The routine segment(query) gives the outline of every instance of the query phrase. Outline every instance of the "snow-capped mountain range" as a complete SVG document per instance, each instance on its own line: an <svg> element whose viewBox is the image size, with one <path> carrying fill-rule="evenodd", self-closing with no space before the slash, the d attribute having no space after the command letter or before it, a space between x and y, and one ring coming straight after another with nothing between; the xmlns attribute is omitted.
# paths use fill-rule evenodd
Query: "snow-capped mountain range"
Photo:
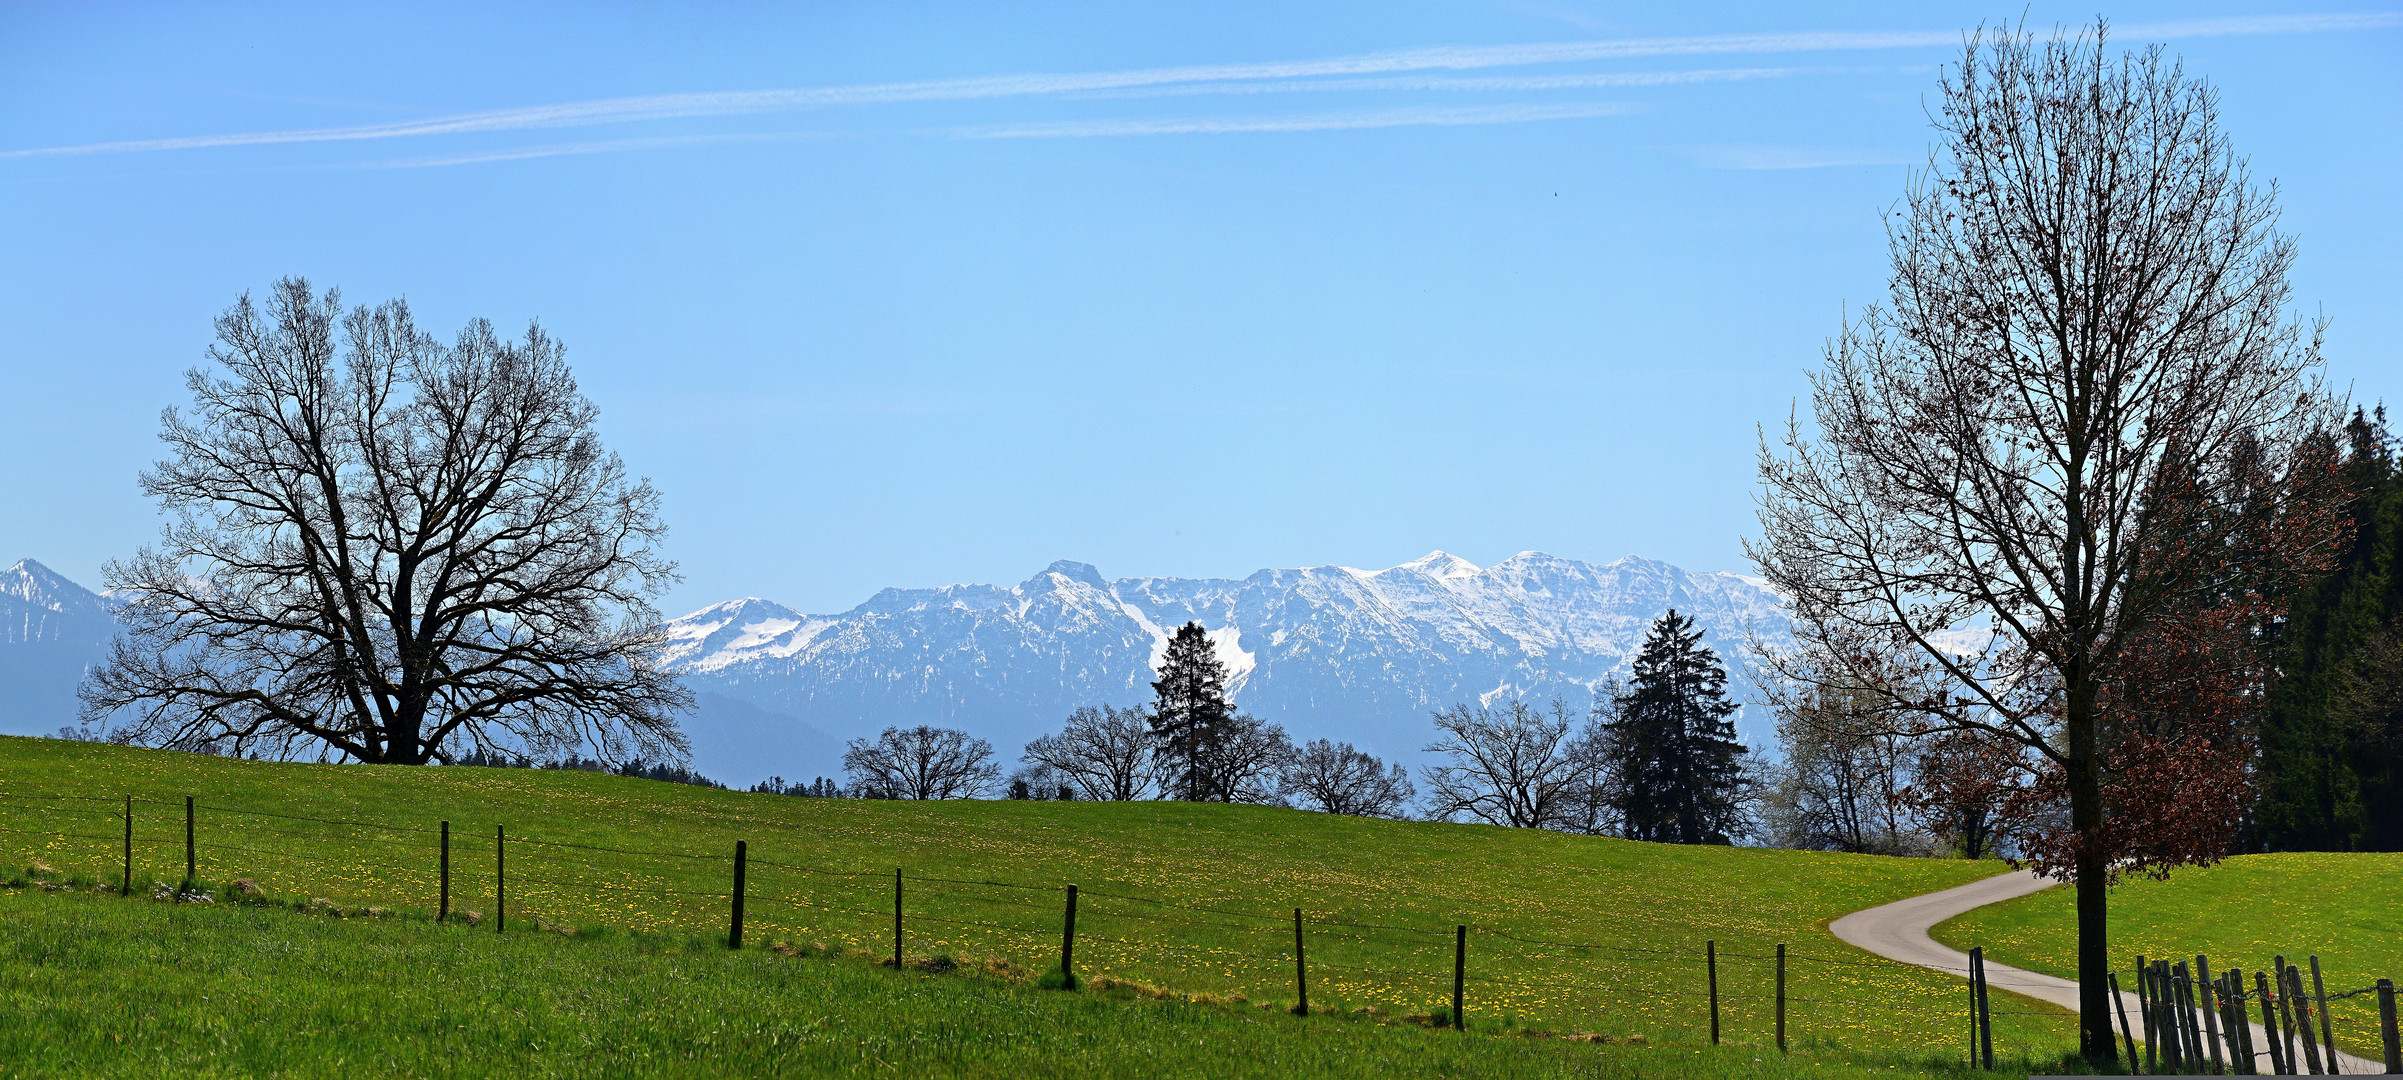
<svg viewBox="0 0 2403 1080"><path fill-rule="evenodd" d="M0 734L51 734L75 720L78 703L74 693L87 665L105 660L109 643L119 630L112 601L81 586L28 558L0 572Z"/></svg>
<svg viewBox="0 0 2403 1080"><path fill-rule="evenodd" d="M812 747L790 746L797 757L830 762L830 743L897 724L932 723L965 728L1011 756L1025 740L1054 729L1078 705L1144 703L1169 634L1187 620L1202 623L1227 667L1231 699L1244 710L1284 725L1298 739L1330 737L1413 762L1432 733L1428 713L1458 703L1561 698L1582 711L1601 682L1624 673L1650 622L1670 607L1695 616L1739 680L1747 627L1774 645L1790 640L1780 601L1759 580L1726 573L1697 574L1634 556L1599 565L1527 551L1485 569L1441 551L1378 572L1338 566L1260 571L1244 579L1105 578L1090 565L1061 560L1017 586L976 585L884 590L847 613L811 616L756 597L719 604L671 621L668 660L697 691L813 728ZM1768 742L1766 725L1747 717L1738 722L1749 741Z"/></svg>
<svg viewBox="0 0 2403 1080"><path fill-rule="evenodd" d="M670 621L667 660L696 692L700 707L685 723L699 771L729 783L839 775L842 743L894 724L932 723L963 728L989 741L1011 763L1025 740L1055 729L1080 704L1143 704L1169 634L1188 620L1203 624L1230 674L1230 696L1240 708L1284 725L1294 737L1344 739L1384 757L1415 763L1432 734L1429 712L1458 703L1561 698L1582 711L1601 682L1624 672L1649 623L1671 606L1696 618L1735 676L1732 692L1749 698L1739 660L1748 628L1773 645L1791 641L1780 601L1757 580L1727 573L1694 573L1634 556L1599 565L1527 551L1488 568L1439 552L1378 572L1338 566L1263 570L1243 579L1105 578L1089 565L1062 560L1016 586L974 585L884 590L846 613L810 616L756 597L719 604ZM115 603L27 559L0 573L0 734L43 735L75 720L75 685L116 635ZM1738 728L1756 746L1770 742L1767 722L1748 709Z"/></svg>

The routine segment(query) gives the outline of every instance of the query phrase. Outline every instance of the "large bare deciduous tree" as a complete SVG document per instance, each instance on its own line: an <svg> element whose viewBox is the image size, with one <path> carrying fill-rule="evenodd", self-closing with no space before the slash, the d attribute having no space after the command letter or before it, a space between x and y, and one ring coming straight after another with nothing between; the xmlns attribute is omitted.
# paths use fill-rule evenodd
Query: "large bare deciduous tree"
<svg viewBox="0 0 2403 1080"><path fill-rule="evenodd" d="M141 487L172 516L159 544L104 570L109 587L130 598L126 633L82 687L85 727L121 741L196 749L415 764L480 753L549 754L588 749L605 760L682 760L688 749L674 719L690 697L653 659L659 639L650 599L675 576L653 547L664 534L655 489L629 478L595 432L597 412L573 381L561 344L536 327L510 342L476 319L448 346L416 327L403 301L344 311L336 293L285 278L259 306L246 295L217 320L211 367L190 372L191 411L168 410L162 428L169 456L141 475Z"/></svg>
<svg viewBox="0 0 2403 1080"><path fill-rule="evenodd" d="M1425 752L1446 755L1446 763L1422 769L1430 817L1447 821L1465 815L1491 824L1519 828L1562 828L1574 818L1580 805L1591 800L1596 768L1592 754L1582 752L1586 740L1576 737L1576 717L1562 700L1552 702L1548 713L1515 698L1499 709L1461 704L1433 714L1440 738L1424 748Z"/></svg>
<svg viewBox="0 0 2403 1080"><path fill-rule="evenodd" d="M1404 815L1416 793L1403 764L1388 765L1349 744L1317 739L1297 749L1284 772L1282 786L1307 808L1338 815L1397 818Z"/></svg>
<svg viewBox="0 0 2403 1080"><path fill-rule="evenodd" d="M1061 733L1043 735L1027 743L1021 760L1065 778L1089 801L1129 801L1143 798L1152 787L1156 744L1148 714L1140 707L1123 708L1105 704L1074 709Z"/></svg>
<svg viewBox="0 0 2403 1080"><path fill-rule="evenodd" d="M2329 471L2319 445L2336 416L2318 384L2319 332L2288 314L2293 241L2277 230L2273 191L2255 187L2217 122L2215 93L2155 51L2111 55L2100 28L2039 43L2018 32L1980 32L1941 82L1940 147L1890 222L1891 307L1868 309L1832 342L1812 384L1816 436L1790 425L1781 450L1762 447L1762 537L1749 550L1772 586L1791 599L1797 632L1840 691L1874 693L1921 731L1966 730L2011 743L2035 778L2028 789L2066 808L2063 826L2022 838L2033 864L2076 883L2083 1053L2103 1062L2115 1057L2107 997L2106 889L2117 874L2216 858L2229 839L2225 779L2251 666L2240 658L2276 619L2278 597L2325 561L2335 529L2317 494ZM2145 796L2187 790L2201 794L2162 821ZM1961 629L1983 626L1991 638L1965 648ZM2184 647L2204 640L2223 649L2199 658Z"/></svg>
<svg viewBox="0 0 2403 1080"><path fill-rule="evenodd" d="M843 766L852 779L854 793L862 797L921 800L971 799L987 795L1001 781L1001 769L993 761L991 744L959 730L919 725L909 728L887 727L876 740L855 739L848 742Z"/></svg>

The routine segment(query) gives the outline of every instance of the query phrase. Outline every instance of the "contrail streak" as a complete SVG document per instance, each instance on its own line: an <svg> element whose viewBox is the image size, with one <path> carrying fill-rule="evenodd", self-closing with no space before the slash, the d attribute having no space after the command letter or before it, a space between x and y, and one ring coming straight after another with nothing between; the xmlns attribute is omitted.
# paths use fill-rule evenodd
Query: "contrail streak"
<svg viewBox="0 0 2403 1080"><path fill-rule="evenodd" d="M1404 108L1264 118L1084 121L969 129L959 132L963 137L989 139L1018 138L1068 138L1147 135L1326 131L1411 126L1463 126L1583 118L1622 114L1631 111L1630 106L1614 103L1442 108Z"/></svg>
<svg viewBox="0 0 2403 1080"><path fill-rule="evenodd" d="M1951 30L1740 34L1485 46L1445 46L1306 60L1169 67L1079 74L1028 74L812 88L682 93L614 98L472 112L395 123L131 140L0 151L0 160L81 155L404 138L795 111L845 106L1037 96L1197 84L1375 75L1420 71L1464 70L1646 57L1860 51L1959 45L1964 32ZM2151 40L2385 29L2403 26L2403 12L2228 17L2128 26L2114 32L2123 39Z"/></svg>

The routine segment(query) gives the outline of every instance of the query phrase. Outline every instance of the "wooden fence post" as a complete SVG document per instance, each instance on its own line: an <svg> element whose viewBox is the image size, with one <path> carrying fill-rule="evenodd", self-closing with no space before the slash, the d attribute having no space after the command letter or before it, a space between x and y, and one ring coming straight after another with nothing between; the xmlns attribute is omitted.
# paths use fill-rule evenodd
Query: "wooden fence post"
<svg viewBox="0 0 2403 1080"><path fill-rule="evenodd" d="M1988 1071L1994 1071L1990 1016L1990 1002L1987 973L1981 945L1973 950L1976 975L1977 1013L1981 1056L1984 1068Z"/></svg>
<svg viewBox="0 0 2403 1080"><path fill-rule="evenodd" d="M2160 1074L2160 1034L2153 1032L2153 1022L2161 1018L2153 1006L2153 966L2144 961L2140 952L2136 957L2136 1018L2143 1026L2143 1069L2148 1073ZM2136 1068L2134 1061L2129 1061L2126 1068Z"/></svg>
<svg viewBox="0 0 2403 1080"><path fill-rule="evenodd" d="M2317 1000L2322 1040L2325 1046L2329 1074L2339 1073L2337 1049L2333 1041L2330 1019L2327 1012L2326 997L2320 965L2316 954L2309 957L2312 975L2314 994Z"/></svg>
<svg viewBox="0 0 2403 1080"><path fill-rule="evenodd" d="M2230 1012L2238 1039L2244 1074L2259 1075L2259 1052L2252 1035L2251 1024L2244 1007L2245 989L2241 969L2232 969L2229 976Z"/></svg>
<svg viewBox="0 0 2403 1080"><path fill-rule="evenodd" d="M1456 925L1456 943L1452 1003L1452 1019L1455 1030L1465 1030L1464 1007L1465 957L1466 925Z"/></svg>
<svg viewBox="0 0 2403 1080"><path fill-rule="evenodd" d="M1066 887L1065 913L1060 965L1064 980L1063 989L1072 990L1077 989L1077 981L1073 971L1073 943L1075 931L1077 901L1079 890L1076 884L1070 883Z"/></svg>
<svg viewBox="0 0 2403 1080"><path fill-rule="evenodd" d="M1711 1045L1720 1045L1720 1012L1714 940L1706 940L1706 961L1710 1015L1710 1035Z"/></svg>
<svg viewBox="0 0 2403 1080"><path fill-rule="evenodd" d="M2184 990L2177 982L2177 973L2183 965L2174 965L2166 960L2155 960L2160 966L2160 1024L2160 1034L2170 1041L2170 1057L2165 1065L2171 1073L2185 1073L2194 1065L2194 1038L2187 1030L2187 1007L2184 1003Z"/></svg>
<svg viewBox="0 0 2403 1080"><path fill-rule="evenodd" d="M2232 1038L2232 1048L2240 1064L2239 1073L2258 1076L2259 1070L2256 1048L2251 1036L2251 1026L2244 1005L2245 989L2240 968L2231 968L2226 976L2227 984L2225 990L2229 1027Z"/></svg>
<svg viewBox="0 0 2403 1080"><path fill-rule="evenodd" d="M1293 1011L1295 1015L1306 1017L1309 1013L1304 945L1302 910L1297 907L1294 911L1294 927L1297 991L1297 1004Z"/></svg>
<svg viewBox="0 0 2403 1080"><path fill-rule="evenodd" d="M2384 1068L2388 1074L2403 1073L2403 1038L2399 1038L2394 982L2388 978L2381 978L2376 982L2381 1027Z"/></svg>
<svg viewBox="0 0 2403 1080"><path fill-rule="evenodd" d="M131 796L126 795L124 806L123 876L121 884L121 896L130 896L132 852L133 816Z"/></svg>
<svg viewBox="0 0 2403 1080"><path fill-rule="evenodd" d="M2273 969L2270 973L2278 1015L2281 1023L2273 1027L2273 1034L2282 1041L2283 1056L2289 1075L2302 1075L2301 1060L2297 1054L2292 1006L2287 987L2287 965L2283 954L2273 957Z"/></svg>
<svg viewBox="0 0 2403 1080"><path fill-rule="evenodd" d="M1781 1053L1787 1052L1786 1025L1786 960L1787 946L1780 942L1776 947L1775 972L1776 989L1775 998L1775 1035L1777 1047Z"/></svg>
<svg viewBox="0 0 2403 1080"><path fill-rule="evenodd" d="M2295 1008L2297 1025L2301 1030L2304 1059L2312 1075L2319 1075L2331 1070L2323 1070L2318 1044L2311 1030L2310 999L2303 993L2299 968L2291 964L2286 967L2286 982Z"/></svg>
<svg viewBox="0 0 2403 1080"><path fill-rule="evenodd" d="M2112 1003L2116 1009L2128 1056L2128 1067L2130 1074L2134 1074L2137 1068L2138 1054L2135 1042L2124 1005L2124 996L2114 971L2109 977L2109 984L2112 996Z"/></svg>
<svg viewBox="0 0 2403 1080"><path fill-rule="evenodd" d="M196 876L196 854L194 820L194 797L187 794L185 811L187 867L184 882L186 889L190 888Z"/></svg>
<svg viewBox="0 0 2403 1080"><path fill-rule="evenodd" d="M2201 1073L2205 1055L2201 1019L2198 1013L2198 997L2191 970L2183 960L2174 965L2174 978L2178 993L2176 998L2181 1031L2184 1043L2184 1056L2191 1070Z"/></svg>
<svg viewBox="0 0 2403 1080"><path fill-rule="evenodd" d="M729 949L739 950L742 946L746 876L747 870L747 841L738 839L735 846L733 885L731 900L731 921L729 939Z"/></svg>
<svg viewBox="0 0 2403 1080"><path fill-rule="evenodd" d="M496 933L505 932L505 825L496 825L496 882L495 911Z"/></svg>
<svg viewBox="0 0 2403 1080"><path fill-rule="evenodd" d="M440 824L438 922L446 922L449 909L450 883L450 823L444 819Z"/></svg>
<svg viewBox="0 0 2403 1080"><path fill-rule="evenodd" d="M894 918L893 922L894 938L893 965L897 971L902 970L903 960L903 883L902 868L897 867L894 876Z"/></svg>
<svg viewBox="0 0 2403 1080"><path fill-rule="evenodd" d="M2196 986L2201 996L2200 1011L2207 1030L2213 1074L2223 1074L2226 1070L2226 1061L2222 1054L2221 1032L2213 983L2206 954L2198 954L2195 958Z"/></svg>
<svg viewBox="0 0 2403 1080"><path fill-rule="evenodd" d="M2265 972L2255 970L2256 991L2262 1015L2262 1026L2265 1030L2268 1055L2271 1060L2273 1075L2283 1075L2289 1073L2289 1064L2280 1052L2276 1009Z"/></svg>

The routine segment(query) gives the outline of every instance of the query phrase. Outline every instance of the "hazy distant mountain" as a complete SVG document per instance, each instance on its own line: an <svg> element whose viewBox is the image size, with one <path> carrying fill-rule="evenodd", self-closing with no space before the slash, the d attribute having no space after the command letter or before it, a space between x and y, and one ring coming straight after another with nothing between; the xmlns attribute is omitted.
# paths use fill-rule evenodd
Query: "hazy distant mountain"
<svg viewBox="0 0 2403 1080"><path fill-rule="evenodd" d="M49 735L76 719L75 690L87 666L102 662L118 629L111 602L28 558L0 572L0 734Z"/></svg>
<svg viewBox="0 0 2403 1080"><path fill-rule="evenodd" d="M834 740L872 733L885 725L927 722L963 727L1011 753L1027 738L1054 729L1077 704L1147 702L1153 665L1174 628L1191 619L1207 627L1229 672L1232 699L1248 712L1283 723L1297 738L1336 736L1386 755L1414 756L1430 735L1428 712L1457 702L1563 698L1583 710L1599 682L1623 672L1647 625L1670 606L1695 616L1733 669L1749 623L1772 642L1788 639L1779 600L1756 580L1725 573L1696 574L1632 555L1601 566L1527 551L1486 569L1439 551L1381 572L1334 566L1261 571L1243 579L1104 578L1090 565L1062 560L1018 586L974 585L884 591L842 615L806 615L756 597L717 605L672 621L669 660L695 688L804 723ZM1766 727L1747 720L1746 736L1766 743Z"/></svg>
<svg viewBox="0 0 2403 1080"><path fill-rule="evenodd" d="M1698 574L1633 556L1598 565L1528 551L1486 569L1438 552L1380 572L1333 566L1261 571L1244 579L1104 578L1089 565L1062 560L1017 586L969 585L881 592L847 613L809 616L758 598L720 604L673 620L667 660L698 694L698 708L685 724L699 771L731 783L839 775L842 741L895 724L936 723L967 728L1012 760L1023 741L1055 728L1079 704L1142 704L1169 633L1189 619L1209 628L1238 706L1284 725L1298 738L1335 737L1388 756L1412 759L1429 738L1428 712L1457 702L1563 698L1583 710L1599 682L1621 674L1648 624L1670 606L1694 615L1733 670L1748 624L1774 643L1787 641L1787 624L1777 598L1755 580L1727 573ZM75 685L117 632L112 602L27 559L0 573L0 733L48 735L75 719ZM1739 722L1750 742L1767 743L1767 726L1747 717Z"/></svg>

